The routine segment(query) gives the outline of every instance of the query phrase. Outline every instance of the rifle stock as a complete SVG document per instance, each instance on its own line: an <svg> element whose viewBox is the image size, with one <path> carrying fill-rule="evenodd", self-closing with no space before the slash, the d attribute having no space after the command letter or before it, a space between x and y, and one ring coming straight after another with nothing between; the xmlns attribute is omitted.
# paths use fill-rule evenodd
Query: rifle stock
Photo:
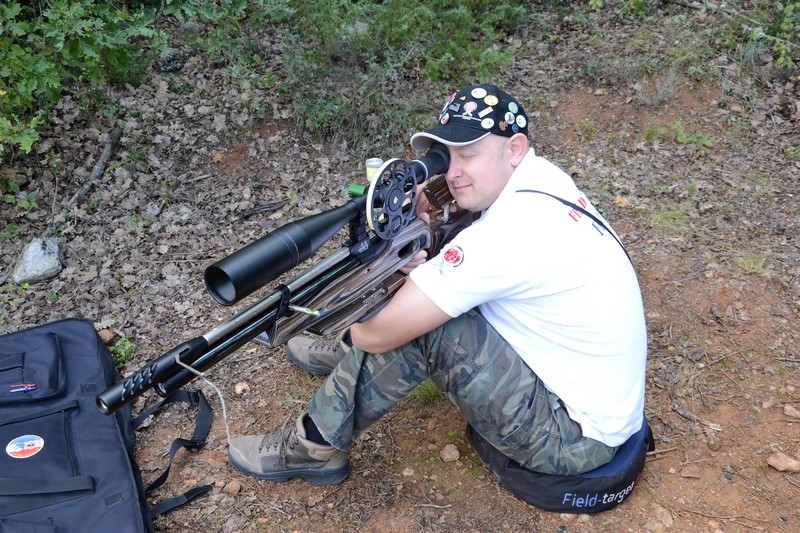
<svg viewBox="0 0 800 533"><path fill-rule="evenodd" d="M293 247L290 261L278 267L265 267L269 272L260 274L260 281L279 276L296 257L302 262L350 221L351 227L351 242L217 327L166 352L97 396L96 401L102 412L109 415L152 388L161 396L167 396L196 378L195 372L205 371L263 332L267 333L270 346L278 346L305 330L322 336L334 334L379 310L404 282L405 276L399 271L419 250L426 249L430 256L436 254L443 245L474 220L475 214L463 211L434 219L429 225L416 217L391 240L386 241L363 229L365 225L364 203L359 198L333 210L339 213L328 217L316 215L309 217L330 222L322 232L328 236L295 256ZM236 299L256 289L253 283L244 279L245 288L237 287L230 274L235 278L252 267L239 261L257 261L251 250L237 257L233 267L227 271L220 269L212 273L212 282L219 281L225 288L222 292ZM286 245L274 238L262 251L287 259ZM273 234L291 225L294 238L310 227L303 219L276 230ZM450 200L439 199L440 206ZM356 214L352 214L353 205L358 208Z"/></svg>

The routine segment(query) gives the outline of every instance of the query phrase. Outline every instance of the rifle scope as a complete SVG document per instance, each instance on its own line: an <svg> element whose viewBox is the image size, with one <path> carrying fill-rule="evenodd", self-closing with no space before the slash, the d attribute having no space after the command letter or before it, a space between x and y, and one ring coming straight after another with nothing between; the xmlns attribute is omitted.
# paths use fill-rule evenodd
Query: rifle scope
<svg viewBox="0 0 800 533"><path fill-rule="evenodd" d="M366 209L366 195L351 200L339 207L286 224L208 267L205 272L204 277L208 291L216 301L224 305L232 305L261 287L279 277L307 259L349 222ZM411 163L416 183L420 184L434 175L446 172L449 165L449 153L444 145L436 142L423 157Z"/></svg>

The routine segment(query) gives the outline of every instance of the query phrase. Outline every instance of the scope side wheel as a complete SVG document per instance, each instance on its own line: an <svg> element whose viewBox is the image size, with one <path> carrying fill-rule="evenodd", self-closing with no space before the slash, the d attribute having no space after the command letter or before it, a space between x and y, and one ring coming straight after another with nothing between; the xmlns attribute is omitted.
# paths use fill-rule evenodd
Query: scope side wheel
<svg viewBox="0 0 800 533"><path fill-rule="evenodd" d="M416 217L416 182L414 173L409 163L402 159L390 159L379 168L370 184L367 194L367 221L370 228L380 237L387 240L394 238Z"/></svg>

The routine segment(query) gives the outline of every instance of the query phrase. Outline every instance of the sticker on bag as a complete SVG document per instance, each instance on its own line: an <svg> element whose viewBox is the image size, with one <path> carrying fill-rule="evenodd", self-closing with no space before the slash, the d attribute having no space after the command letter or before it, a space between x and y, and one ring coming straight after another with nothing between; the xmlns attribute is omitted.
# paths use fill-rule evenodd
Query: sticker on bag
<svg viewBox="0 0 800 533"><path fill-rule="evenodd" d="M11 457L19 459L27 459L39 453L44 448L44 439L36 435L23 435L12 440L7 444L5 449L7 454Z"/></svg>

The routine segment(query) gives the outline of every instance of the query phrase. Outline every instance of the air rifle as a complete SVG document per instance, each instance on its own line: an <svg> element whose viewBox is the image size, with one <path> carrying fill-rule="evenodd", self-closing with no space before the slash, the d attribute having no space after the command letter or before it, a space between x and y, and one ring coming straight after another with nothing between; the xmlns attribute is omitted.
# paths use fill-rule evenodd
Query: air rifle
<svg viewBox="0 0 800 533"><path fill-rule="evenodd" d="M442 176L449 166L449 153L443 145L435 143L421 159L410 162L402 159L390 159L379 169L369 187L351 188L352 199L343 205L284 225L207 268L204 277L207 288L214 299L224 305L232 305L288 272L309 258L349 223L349 236L346 244L233 317L202 335L182 343L137 370L97 396L95 401L103 413L111 414L152 388L161 396L168 396L194 379L197 372L203 372L263 332L269 345L274 347L305 331L324 336L335 334L378 311L403 283L405 276L400 270L417 252L425 249L431 258L447 242L474 220L475 215L461 209L452 213L447 209L452 199ZM424 190L429 203L442 211L428 223L416 216L418 186L426 181L428 185Z"/></svg>

